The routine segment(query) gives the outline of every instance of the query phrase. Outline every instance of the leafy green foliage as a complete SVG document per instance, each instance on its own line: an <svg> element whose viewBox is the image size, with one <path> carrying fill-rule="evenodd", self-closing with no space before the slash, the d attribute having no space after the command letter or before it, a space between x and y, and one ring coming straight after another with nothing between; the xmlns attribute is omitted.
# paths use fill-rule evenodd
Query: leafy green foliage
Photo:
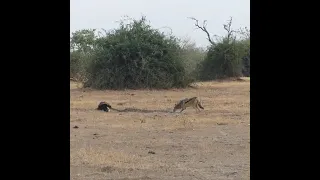
<svg viewBox="0 0 320 180"><path fill-rule="evenodd" d="M202 27L198 24L198 20L194 19L197 27L205 32L210 40L211 46L206 50L196 47L196 43L191 43L187 40L184 41L172 35L166 35L158 30L151 27L147 22L146 18L144 17L137 20L131 19L128 23L127 19L121 20L119 27L108 32L106 30L104 35L94 29L85 29L74 32L70 40L70 75L72 78L83 82L85 87L89 87L97 89L138 89L147 88L151 89L180 88L186 87L192 82L199 80L210 80L218 78L241 76L241 75L250 76L250 31L247 29L242 29L236 33L242 35L237 37L235 31L231 30L231 21L223 27L228 31L227 35L216 41L212 40L205 26L206 20Z"/></svg>
<svg viewBox="0 0 320 180"><path fill-rule="evenodd" d="M192 80L186 76L183 60L180 54L183 51L179 45L179 40L173 36L167 36L157 30L151 28L146 22L145 16L138 20L134 20L130 23L125 24L122 20L119 28L106 34L106 36L98 38L96 42L95 56L89 68L90 77L84 86L100 89L123 89L127 88L131 89L148 88L161 88L184 87L188 85Z"/></svg>
<svg viewBox="0 0 320 180"><path fill-rule="evenodd" d="M237 77L242 76L242 69L243 63L242 61L244 57L247 50L246 50L241 42L234 40L233 39L231 43L227 41L229 40L225 39L223 41L218 43L214 46L211 46L208 52L203 65L203 69L202 71L201 78L205 80L209 80L213 79L229 77Z"/></svg>
<svg viewBox="0 0 320 180"><path fill-rule="evenodd" d="M201 71L200 73L201 68L200 67L204 60L206 56L206 52L205 49L197 47L196 48L196 44L193 42L189 42L189 40L185 40L181 46L182 46L182 50L181 54L180 54L184 62L184 66L188 77L192 78L192 81L196 81L199 80L200 76Z"/></svg>
<svg viewBox="0 0 320 180"><path fill-rule="evenodd" d="M200 79L205 80L210 80L231 77L250 76L250 31L246 28L239 31L235 31L231 29L232 17L225 26L224 24L224 28L228 34L210 45L206 58L202 63ZM236 36L236 33L240 34L240 38ZM203 26L202 29L207 30Z"/></svg>
<svg viewBox="0 0 320 180"><path fill-rule="evenodd" d="M95 32L97 30L93 29L85 29L77 31L73 33L72 32L71 43L71 50L73 51L77 50L83 52L88 52L92 50L94 44L96 39Z"/></svg>

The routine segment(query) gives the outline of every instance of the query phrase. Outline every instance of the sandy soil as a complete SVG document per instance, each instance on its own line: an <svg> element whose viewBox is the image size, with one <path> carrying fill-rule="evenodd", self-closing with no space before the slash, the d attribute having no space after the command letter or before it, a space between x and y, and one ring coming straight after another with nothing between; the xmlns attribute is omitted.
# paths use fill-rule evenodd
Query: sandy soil
<svg viewBox="0 0 320 180"><path fill-rule="evenodd" d="M71 117L70 122L71 131L70 138L70 156L71 180L106 180L110 179L123 180L193 180L197 179L206 180L233 179L250 180L250 80L223 82L205 82L196 84L197 88L191 88L180 90L149 91L145 90L110 91L95 91L81 88L71 81L70 113ZM205 109L198 113L192 108L188 108L181 113L172 113L173 105L182 98L199 96ZM108 113L95 110L100 101L106 101L116 108L122 110L126 108L127 112L119 112L112 110Z"/></svg>

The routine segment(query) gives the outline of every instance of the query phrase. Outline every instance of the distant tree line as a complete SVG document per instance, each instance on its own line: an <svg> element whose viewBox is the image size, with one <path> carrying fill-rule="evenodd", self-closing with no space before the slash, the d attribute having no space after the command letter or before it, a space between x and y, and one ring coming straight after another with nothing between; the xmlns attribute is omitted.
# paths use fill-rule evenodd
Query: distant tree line
<svg viewBox="0 0 320 180"><path fill-rule="evenodd" d="M127 18L121 20L118 28L107 31L98 31L95 29L84 29L72 33L70 45L70 77L78 81L83 82L85 87L89 87L97 89L142 89L147 88L152 89L181 88L188 86L192 82L204 80L211 80L231 77L250 76L250 31L247 27L236 30L232 30L232 18L223 26L227 33L225 36L212 38L206 27L206 20L200 25L198 19L190 18L195 21L195 26L207 34L207 38L211 45L206 49L196 47L196 44L184 39L180 39L171 34L166 34L152 27L148 24L145 16L142 16L139 20Z"/></svg>

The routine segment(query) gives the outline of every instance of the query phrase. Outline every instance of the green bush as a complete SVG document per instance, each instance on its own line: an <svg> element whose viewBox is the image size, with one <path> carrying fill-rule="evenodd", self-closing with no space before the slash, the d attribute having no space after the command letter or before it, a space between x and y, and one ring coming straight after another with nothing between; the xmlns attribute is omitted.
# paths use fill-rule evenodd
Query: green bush
<svg viewBox="0 0 320 180"><path fill-rule="evenodd" d="M132 22L128 23L121 21L119 28L105 34L105 36L96 39L93 59L90 63L88 70L90 76L84 86L99 89L130 89L151 88L158 89L162 88L183 87L187 86L192 80L187 74L184 67L183 56L181 56L183 50L179 45L179 40L173 36L167 36L147 24L144 16L139 20L133 20Z"/></svg>
<svg viewBox="0 0 320 180"><path fill-rule="evenodd" d="M96 40L95 31L96 30L85 29L72 33L70 44L70 77L79 81L85 82L87 79L89 75L87 70L89 65L92 60L94 52L94 47L93 49Z"/></svg>
<svg viewBox="0 0 320 180"><path fill-rule="evenodd" d="M70 53L70 77L78 81L82 82L86 82L90 74L88 72L88 68L92 59L93 58L91 53L86 53L78 51L75 51Z"/></svg>
<svg viewBox="0 0 320 180"><path fill-rule="evenodd" d="M206 27L208 22L205 19L202 24L203 25L199 24L199 20L193 17L189 18L194 21L197 28L203 31L207 35L207 39L210 44L207 54L203 62L198 66L201 80L212 80L220 78L233 77L237 77L242 76L243 71L246 75L250 75L250 30L247 28L241 28L236 31L232 29L232 18L231 16L226 25L225 23L223 26L227 33L226 35L219 40L214 41L211 36ZM238 38L237 35L241 35Z"/></svg>
<svg viewBox="0 0 320 180"><path fill-rule="evenodd" d="M242 59L242 65L243 63L242 70L242 75L246 77L250 77L250 39L246 39L242 41L243 45L243 46L245 49L244 57Z"/></svg>
<svg viewBox="0 0 320 180"><path fill-rule="evenodd" d="M184 64L185 72L188 77L192 79L192 81L197 81L200 77L200 71L201 69L199 68L201 64L204 60L206 55L205 49L197 47L195 43L192 43L188 41L185 41L182 46L182 51L181 56L183 60Z"/></svg>
<svg viewBox="0 0 320 180"><path fill-rule="evenodd" d="M220 40L210 46L206 57L202 64L201 71L200 79L205 80L211 80L231 77L250 76L250 36L238 38L233 34L235 31L230 30L231 22L230 20L228 26L224 26L228 33L227 35Z"/></svg>
<svg viewBox="0 0 320 180"><path fill-rule="evenodd" d="M247 50L246 50L241 41L236 41L234 38L230 43L225 37L223 40L215 45L211 46L208 51L207 55L203 63L203 68L201 74L201 79L205 80L209 80L230 77L238 77L242 76L243 58Z"/></svg>
<svg viewBox="0 0 320 180"><path fill-rule="evenodd" d="M70 77L72 78L76 78L76 77L78 73L80 68L79 69L79 64L80 58L81 58L79 53L74 52L70 52Z"/></svg>

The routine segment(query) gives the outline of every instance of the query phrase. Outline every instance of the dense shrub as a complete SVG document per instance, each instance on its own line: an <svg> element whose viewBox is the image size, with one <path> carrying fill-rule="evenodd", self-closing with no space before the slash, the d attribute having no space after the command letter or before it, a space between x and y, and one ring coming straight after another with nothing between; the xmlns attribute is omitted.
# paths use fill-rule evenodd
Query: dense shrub
<svg viewBox="0 0 320 180"><path fill-rule="evenodd" d="M242 59L242 75L248 77L250 77L250 39L247 39L243 41L243 46L245 49L245 54L243 58Z"/></svg>
<svg viewBox="0 0 320 180"><path fill-rule="evenodd" d="M248 29L245 29L246 31L237 36L236 31L231 30L232 17L226 26L224 25L225 30L227 30L227 35L213 43L211 39L211 45L208 50L208 52L201 66L201 71L200 79L205 80L211 80L230 77L250 76L250 33ZM242 34L246 34L246 36L241 36Z"/></svg>
<svg viewBox="0 0 320 180"><path fill-rule="evenodd" d="M94 55L90 53L86 53L78 51L75 51L70 53L70 77L75 80L82 82L85 82L89 79L87 78L91 75L88 72L88 68L92 60L93 56Z"/></svg>
<svg viewBox="0 0 320 180"><path fill-rule="evenodd" d="M201 68L199 68L201 64L204 60L206 55L206 52L204 48L197 47L195 43L193 42L189 42L189 40L185 40L183 44L181 45L182 47L182 51L181 56L183 60L186 74L188 77L192 79L192 81L196 81L199 80L200 76L201 71L200 73Z"/></svg>
<svg viewBox="0 0 320 180"><path fill-rule="evenodd" d="M88 70L91 76L90 76L85 84L86 87L91 87L99 89L121 89L128 88L132 89L145 88L161 88L184 87L188 85L192 80L186 74L183 59L181 55L183 51L179 44L179 40L173 36L167 36L155 29L146 23L146 19L143 17L139 20L133 20L129 23L125 23L125 21L121 21L119 28L107 33L105 36L101 37L96 40L94 57Z"/></svg>
<svg viewBox="0 0 320 180"><path fill-rule="evenodd" d="M93 58L95 41L96 41L95 30L85 29L72 33L72 35L70 43L70 77L74 79L82 82L86 81L89 75L87 70L89 65Z"/></svg>

